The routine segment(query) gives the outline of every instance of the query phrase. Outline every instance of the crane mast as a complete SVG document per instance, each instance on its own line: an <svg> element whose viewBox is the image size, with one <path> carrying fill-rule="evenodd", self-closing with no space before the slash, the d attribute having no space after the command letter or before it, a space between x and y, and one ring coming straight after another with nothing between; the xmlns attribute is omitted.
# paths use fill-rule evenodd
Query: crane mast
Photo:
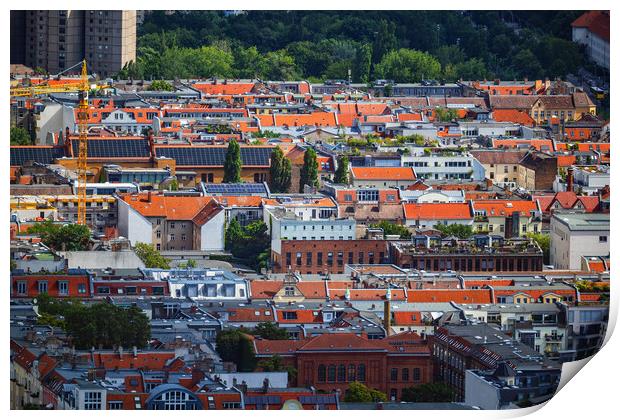
<svg viewBox="0 0 620 420"><path fill-rule="evenodd" d="M78 216L77 221L79 225L86 225L86 192L87 172L88 122L88 96L89 90L86 64L86 60L82 61L81 82L81 87L79 91L78 118L78 132L79 136L78 157L78 184L77 188L78 196Z"/></svg>

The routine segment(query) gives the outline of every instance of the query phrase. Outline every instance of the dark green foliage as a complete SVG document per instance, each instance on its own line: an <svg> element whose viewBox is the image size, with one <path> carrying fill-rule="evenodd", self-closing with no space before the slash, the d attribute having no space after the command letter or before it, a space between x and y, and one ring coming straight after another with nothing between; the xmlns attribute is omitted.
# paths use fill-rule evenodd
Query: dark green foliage
<svg viewBox="0 0 620 420"><path fill-rule="evenodd" d="M375 389L372 389L361 383L356 381L350 383L345 395L344 402L376 402L387 401L387 395Z"/></svg>
<svg viewBox="0 0 620 420"><path fill-rule="evenodd" d="M385 221L381 221L380 223L371 225L371 227L375 228L379 228L383 229L385 235L400 235L400 239L408 239L411 237L411 233L405 226L392 223Z"/></svg>
<svg viewBox="0 0 620 420"><path fill-rule="evenodd" d="M576 11L349 11L264 11L257 10L234 16L225 16L221 11L201 11L179 12L167 16L163 11L152 11L139 28L138 55L136 62L128 63L120 73L121 77L164 79L217 76L231 78L259 77L263 79L304 78L345 78L351 68L353 82L363 83L392 74L399 77L413 77L412 82L423 75L412 68L424 68L424 78L443 78L448 82L463 79L545 77L553 79L575 71L583 61L584 53L571 39L570 23L582 12ZM402 49L429 52L439 60L441 67L412 66L410 60L400 61L387 56ZM517 34L507 23L518 23L520 29ZM392 64L379 65L385 59Z"/></svg>
<svg viewBox="0 0 620 420"><path fill-rule="evenodd" d="M334 178L334 182L340 184L349 184L349 161L348 156L344 155L338 158L338 167L336 170Z"/></svg>
<svg viewBox="0 0 620 420"><path fill-rule="evenodd" d="M225 233L225 248L231 252L233 256L242 262L257 269L265 267L269 260L270 239L268 233L268 226L262 221L254 221L243 228L236 219L232 219ZM267 257L264 256L267 252Z"/></svg>
<svg viewBox="0 0 620 420"><path fill-rule="evenodd" d="M134 306L125 309L106 302L98 303L88 306L74 300L61 300L52 298L44 294L39 296L37 304L43 320L57 319L56 325L62 327L72 339L75 346L79 349L102 348L109 349L119 345L128 348L135 346L139 348L145 347L150 337L150 324L148 318L138 307Z"/></svg>
<svg viewBox="0 0 620 420"><path fill-rule="evenodd" d="M232 362L236 364L239 371L244 372L250 372L254 371L257 362L250 337L242 329L236 329L232 330L223 330L219 332L216 338L216 350L222 359L227 362Z"/></svg>
<svg viewBox="0 0 620 420"><path fill-rule="evenodd" d="M269 322L260 323L253 329L252 334L256 336L259 336L264 339L273 340L282 340L289 339L289 335L285 328L278 328L277 324Z"/></svg>
<svg viewBox="0 0 620 420"><path fill-rule="evenodd" d="M31 137L27 130L23 128L19 127L11 127L10 132L10 145L28 145L32 144Z"/></svg>
<svg viewBox="0 0 620 420"><path fill-rule="evenodd" d="M467 225L456 224L444 225L438 224L434 226L434 229L439 230L443 236L454 236L460 239L467 239L473 235L473 230L471 226Z"/></svg>
<svg viewBox="0 0 620 420"><path fill-rule="evenodd" d="M429 54L421 51L406 49L401 49L388 52L379 63L375 66L375 72L378 78L392 80L396 82L418 82L424 79L439 79L441 72L441 66L438 60Z"/></svg>
<svg viewBox="0 0 620 420"><path fill-rule="evenodd" d="M239 145L236 140L232 139L229 143L224 164L224 174L223 183L237 183L242 182L241 174L241 170L242 164L240 153L240 149Z"/></svg>
<svg viewBox="0 0 620 420"><path fill-rule="evenodd" d="M156 80L152 82L150 86L150 90L159 91L172 91L175 89L174 88L171 84L166 81L162 80Z"/></svg>
<svg viewBox="0 0 620 420"><path fill-rule="evenodd" d="M80 251L87 250L90 242L91 233L88 227L84 225L72 224L63 225L48 220L34 225L28 229L28 233L40 236L43 243L54 250L61 251Z"/></svg>
<svg viewBox="0 0 620 420"><path fill-rule="evenodd" d="M147 268L159 268L166 269L170 268L169 262L170 261L162 256L159 251L156 250L152 244L149 244L138 242L134 248L136 254L144 263Z"/></svg>
<svg viewBox="0 0 620 420"><path fill-rule="evenodd" d="M550 263L550 234L534 233L529 233L525 235L536 242L543 252L543 259L545 265Z"/></svg>
<svg viewBox="0 0 620 420"><path fill-rule="evenodd" d="M292 169L290 160L284 156L282 150L277 146L271 154L270 171L270 191L280 193L288 191L291 185L291 173Z"/></svg>
<svg viewBox="0 0 620 420"><path fill-rule="evenodd" d="M450 387L442 383L428 383L415 387L403 388L401 400L408 402L451 402L453 397L453 393Z"/></svg>
<svg viewBox="0 0 620 420"><path fill-rule="evenodd" d="M318 179L318 166L317 155L313 148L308 148L304 154L304 162L300 172L300 187L299 191L303 193L304 185L309 185L309 186L318 188L319 184Z"/></svg>
<svg viewBox="0 0 620 420"><path fill-rule="evenodd" d="M457 118L457 114L456 110L452 109L442 108L436 108L435 110L435 114L438 120L442 122L448 122L453 120Z"/></svg>

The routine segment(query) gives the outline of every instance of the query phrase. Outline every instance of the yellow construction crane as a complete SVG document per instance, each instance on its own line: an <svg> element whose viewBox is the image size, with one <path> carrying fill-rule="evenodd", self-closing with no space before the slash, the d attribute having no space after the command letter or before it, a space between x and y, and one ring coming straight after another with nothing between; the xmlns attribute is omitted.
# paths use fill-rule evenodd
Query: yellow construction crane
<svg viewBox="0 0 620 420"><path fill-rule="evenodd" d="M78 152L78 183L77 187L78 195L78 218L77 223L81 225L86 225L86 192L87 170L87 148L88 144L87 140L88 126L88 95L90 88L88 80L87 67L86 60L83 61L61 72L57 76L81 65L81 77L74 82L54 86L44 83L29 87L11 88L11 97L29 97L53 93L72 92L78 92L79 98L77 117L79 141ZM96 85L95 88L107 88L107 85Z"/></svg>

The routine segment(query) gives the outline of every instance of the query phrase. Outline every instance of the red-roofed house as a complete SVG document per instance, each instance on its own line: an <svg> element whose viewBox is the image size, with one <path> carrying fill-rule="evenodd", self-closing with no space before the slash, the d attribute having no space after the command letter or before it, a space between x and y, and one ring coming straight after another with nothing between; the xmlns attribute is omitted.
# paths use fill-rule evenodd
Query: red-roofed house
<svg viewBox="0 0 620 420"><path fill-rule="evenodd" d="M469 203L403 203L405 225L407 226L424 229L432 228L438 224L446 225L455 224L472 225L474 220L473 206Z"/></svg>
<svg viewBox="0 0 620 420"><path fill-rule="evenodd" d="M401 189L405 189L416 182L416 176L413 168L409 167L350 167L351 177L351 182L353 186L357 188L362 187L387 188L395 187Z"/></svg>
<svg viewBox="0 0 620 420"><path fill-rule="evenodd" d="M572 31L572 41L586 46L586 50L589 57L600 66L609 69L610 18L610 11L588 11L571 23Z"/></svg>
<svg viewBox="0 0 620 420"><path fill-rule="evenodd" d="M509 238L516 236L524 236L528 233L538 233L542 231L542 214L537 201L529 200L494 200L477 200L473 202L474 213L476 217L474 223L474 230L479 231L488 232L493 235L500 235Z"/></svg>

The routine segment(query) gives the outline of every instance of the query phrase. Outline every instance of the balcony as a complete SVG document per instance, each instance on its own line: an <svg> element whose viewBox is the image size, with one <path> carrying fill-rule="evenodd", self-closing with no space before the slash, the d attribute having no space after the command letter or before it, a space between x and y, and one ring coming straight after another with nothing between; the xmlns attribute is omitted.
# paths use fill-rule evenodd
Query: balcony
<svg viewBox="0 0 620 420"><path fill-rule="evenodd" d="M561 342L563 339L563 334L545 334L545 341L550 342Z"/></svg>

